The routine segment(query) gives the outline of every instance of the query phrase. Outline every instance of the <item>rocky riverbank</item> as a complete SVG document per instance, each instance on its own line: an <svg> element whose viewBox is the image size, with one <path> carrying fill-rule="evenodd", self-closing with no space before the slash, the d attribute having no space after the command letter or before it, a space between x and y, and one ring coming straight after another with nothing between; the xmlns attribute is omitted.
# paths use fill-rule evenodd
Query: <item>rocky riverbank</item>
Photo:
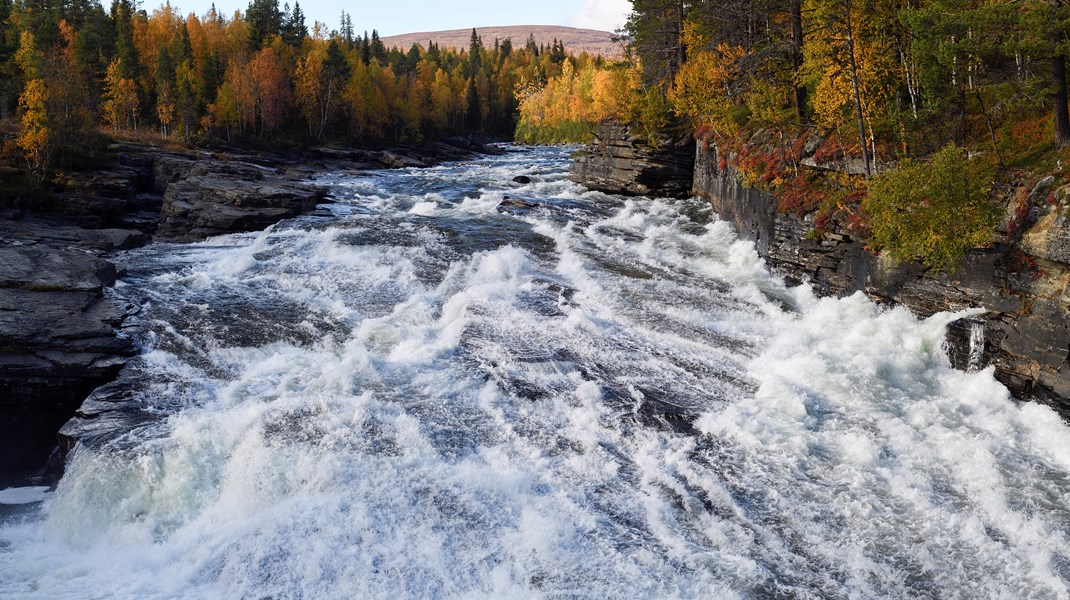
<svg viewBox="0 0 1070 600"><path fill-rule="evenodd" d="M586 148L576 153L571 170L573 180L579 182L592 189L613 193L636 196L687 197L691 195L695 156L694 141L689 137L678 137L666 136L652 143L638 136L631 135L626 126L615 124L606 124L600 127L593 142Z"/></svg>
<svg viewBox="0 0 1070 600"><path fill-rule="evenodd" d="M124 321L140 308L119 300L111 289L121 275L110 259L116 252L156 241L191 242L218 234L256 230L313 209L320 202L329 201L326 190L308 181L316 175L329 172L426 166L495 151L481 141L457 140L423 147L382 150L323 148L275 153L235 150L171 152L136 144L118 144L110 148L105 164L94 170L70 174L68 189L31 199L7 198L0 208L0 420L6 429L0 440L0 487L51 481L61 468L62 454L57 451L57 431L78 412L83 429L62 438L68 450L103 412L103 403L120 401L121 392L104 385L117 378L127 359L140 351L123 330Z"/></svg>
<svg viewBox="0 0 1070 600"><path fill-rule="evenodd" d="M897 264L867 249L864 243L841 229L815 236L812 219L778 211L778 200L767 193L746 187L733 165L734 156L720 156L714 144L699 144L694 149L693 169L692 192L709 200L721 218L734 223L741 236L754 241L758 251L770 267L790 280L810 283L819 294L841 296L861 291L881 303L906 306L922 318L941 311L981 308L985 313L953 324L948 333L948 356L958 369L978 369L992 364L997 378L1019 398L1045 402L1070 419L1070 226L1066 214L1070 199L1070 186L1052 190L1052 179L1043 179L1026 199L1007 199L1007 217L988 248L971 250L960 268L952 274L926 274L919 264ZM596 189L631 193L635 183L618 182L616 190L600 175L592 183ZM604 138L621 137L617 142L602 140L604 148L633 143L619 129L603 128ZM621 174L635 173L649 162L642 158L630 169L625 156L619 157L614 170ZM586 184L584 166L574 170L578 180ZM577 163L589 160L582 155ZM671 191L679 184L668 184Z"/></svg>

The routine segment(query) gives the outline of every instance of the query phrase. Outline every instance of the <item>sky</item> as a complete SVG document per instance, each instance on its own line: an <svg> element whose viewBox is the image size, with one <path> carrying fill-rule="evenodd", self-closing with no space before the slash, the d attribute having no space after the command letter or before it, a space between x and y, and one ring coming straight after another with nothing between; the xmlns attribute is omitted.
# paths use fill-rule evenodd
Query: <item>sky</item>
<svg viewBox="0 0 1070 600"><path fill-rule="evenodd" d="M310 29L314 20L325 22L329 30L338 28L342 10L350 13L355 29L359 32L375 29L383 36L407 33L489 26L528 25L561 25L610 31L622 26L631 7L629 0L361 0L298 0ZM194 12L200 15L207 11L213 0L170 0L183 13ZM214 0L218 11L230 17L235 10L246 10L249 0ZM141 0L141 7L150 12L164 0ZM287 1L280 0L280 6Z"/></svg>

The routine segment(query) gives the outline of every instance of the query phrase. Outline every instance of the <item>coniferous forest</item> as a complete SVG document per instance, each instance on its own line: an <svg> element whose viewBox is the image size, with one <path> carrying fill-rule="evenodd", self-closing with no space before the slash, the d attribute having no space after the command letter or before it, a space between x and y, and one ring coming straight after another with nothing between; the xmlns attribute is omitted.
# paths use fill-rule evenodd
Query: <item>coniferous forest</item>
<svg viewBox="0 0 1070 600"><path fill-rule="evenodd" d="M253 0L246 9L229 15L213 8L204 15L186 14L169 2L147 11L132 0L114 0L108 8L93 0L52 0L45 2L0 0L0 120L4 125L3 157L8 164L24 165L40 176L77 158L92 155L104 134L178 143L216 142L268 146L338 142L418 142L458 133L480 133L506 138L512 135L517 113L516 89L557 77L567 59L571 66L601 63L601 58L567 56L562 43L542 47L530 38L523 47L514 47L512 40L482 40L474 30L468 50L443 49L431 42L405 50L385 47L377 32L358 31L352 17L343 11L338 28L307 23L299 3L279 5L278 0Z"/></svg>
<svg viewBox="0 0 1070 600"><path fill-rule="evenodd" d="M626 32L630 41L629 65L608 70L625 70L614 77L599 74L606 84L628 87L627 100L612 107L622 117L653 127L666 127L674 117L715 130L722 137L764 126L808 125L835 131L866 163L871 176L878 161L939 148L950 139L962 143L979 135L997 144L990 149L998 153L1001 134L1022 126L1046 130L1047 139L1060 147L1070 144L1070 119L1067 115L1066 57L1070 42L1070 3L1059 0L919 0L907 2L883 2L879 0L727 0L686 2L682 0L635 0ZM553 81L560 99L597 104L600 92L587 85L566 85ZM526 116L543 123L543 115L534 110ZM1044 114L1045 123L1030 121Z"/></svg>

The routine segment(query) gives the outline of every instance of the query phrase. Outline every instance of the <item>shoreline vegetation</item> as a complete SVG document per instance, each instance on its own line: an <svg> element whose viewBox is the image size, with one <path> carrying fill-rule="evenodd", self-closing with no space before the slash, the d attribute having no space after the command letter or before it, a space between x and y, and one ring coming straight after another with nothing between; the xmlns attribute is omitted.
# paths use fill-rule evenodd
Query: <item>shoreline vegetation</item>
<svg viewBox="0 0 1070 600"><path fill-rule="evenodd" d="M721 160L748 186L775 195L783 212L814 217L816 237L840 227L899 260L918 261L933 271L954 271L968 247L992 243L1006 197L1028 196L1038 182L1053 176L1052 191L1070 182L1070 132L1065 65L1070 42L1070 3L937 0L862 3L849 0L729 1L635 0L626 31L631 41L626 62L569 69L521 98L517 139L532 142L588 142L601 121L627 122L631 134L656 144L666 130L691 134L701 144L716 146ZM953 175L964 179L916 194L906 180L938 180ZM1070 199L1051 197L1050 203L1064 206Z"/></svg>
<svg viewBox="0 0 1070 600"><path fill-rule="evenodd" d="M319 22L307 25L299 3L279 5L278 0L255 0L229 17L214 7L204 15L186 14L169 2L147 10L130 0L113 0L109 5L90 0L73 0L43 6L19 0L0 0L0 188L7 197L63 187L65 172L90 167L115 141L134 141L172 149L231 147L266 150L337 145L383 149L396 144L417 146L453 137L475 135L510 140L516 127L517 90L558 77L564 69L606 64L603 58L584 53L573 57L559 39L543 45L534 40L483 39L473 29L466 49L454 49L426 41L406 48L388 48L376 31L357 31L350 14L343 12L337 30Z"/></svg>
<svg viewBox="0 0 1070 600"><path fill-rule="evenodd" d="M148 12L128 0L113 0L107 9L93 0L79 0L42 7L17 0L0 0L0 197L36 197L46 190L64 190L68 172L91 166L111 140L136 140L164 147L207 148L220 145L265 150L337 144L376 148L398 143L417 145L452 136L478 134L536 144L587 143L602 122L629 123L630 134L651 141L693 136L700 144L717 146L719 157L749 186L774 194L784 212L814 216L814 236L840 228L901 260L917 261L934 271L954 271L967 247L983 243L999 225L999 199L1027 193L1049 175L1060 190L1070 158L1070 114L1067 109L1065 59L1070 42L1070 2L1010 3L993 0L926 0L907 4L817 0L754 3L669 0L636 0L621 40L627 43L624 61L569 53L562 42L484 40L472 29L468 49L441 48L432 42L388 49L376 32L359 32L345 11L336 30L318 22L308 26L299 4L279 6L277 0L255 0L229 18L214 8L203 15L186 14L167 2ZM905 176L938 179L942 172L960 174L968 180L934 191L986 189L988 203L975 195L932 202L897 182Z"/></svg>

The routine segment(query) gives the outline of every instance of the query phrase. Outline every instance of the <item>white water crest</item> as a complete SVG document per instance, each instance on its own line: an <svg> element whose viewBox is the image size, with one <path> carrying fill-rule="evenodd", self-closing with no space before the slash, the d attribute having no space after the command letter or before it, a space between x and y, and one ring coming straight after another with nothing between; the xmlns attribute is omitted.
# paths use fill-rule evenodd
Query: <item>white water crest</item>
<svg viewBox="0 0 1070 600"><path fill-rule="evenodd" d="M967 372L975 372L981 369L984 361L985 329L985 323L982 321L972 321L969 342L969 354Z"/></svg>
<svg viewBox="0 0 1070 600"><path fill-rule="evenodd" d="M1070 586L1070 432L1050 408L1015 402L987 368L973 374L953 371L942 351L946 325L963 315L942 314L920 321L902 309L883 310L862 296L818 300L807 287L788 288L703 202L629 199L586 191L565 179L566 153L544 148L434 168L326 178L338 198L329 217L302 217L260 233L227 236L192 245L152 245L121 257L129 274L117 291L143 303L143 353L124 374L147 411L159 417L99 450L80 449L41 514L0 518L0 598L1068 598Z"/></svg>

